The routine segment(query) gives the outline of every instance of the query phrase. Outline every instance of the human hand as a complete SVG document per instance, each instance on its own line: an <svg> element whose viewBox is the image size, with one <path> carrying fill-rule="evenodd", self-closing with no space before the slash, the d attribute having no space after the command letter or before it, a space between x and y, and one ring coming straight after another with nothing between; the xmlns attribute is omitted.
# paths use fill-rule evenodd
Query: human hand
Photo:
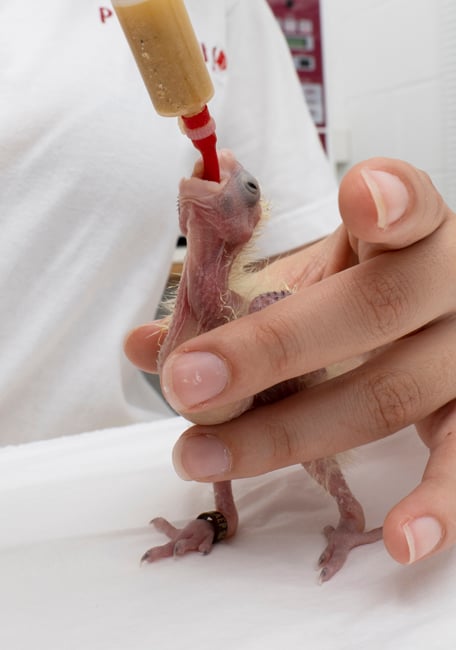
<svg viewBox="0 0 456 650"><path fill-rule="evenodd" d="M214 481L255 475L281 467L337 453L386 436L413 422L431 452L422 483L389 513L384 525L384 540L390 554L401 562L408 562L449 546L456 540L456 504L452 500L456 471L456 443L453 429L456 422L454 365L456 352L454 318L455 243L456 236L454 215L444 203L426 175L403 162L374 158L353 168L341 183L340 205L344 226L321 242L274 264L275 277L298 289L295 294L275 305L186 342L167 357L162 374L168 400L178 410L194 421L213 422L222 419L240 400L281 381L379 349L368 361L346 374L275 403L250 411L233 421L214 426L196 426L185 432L175 447L174 460L177 471L185 478ZM136 329L126 341L126 352L133 362L147 370L154 370L159 325L153 324ZM197 372L201 381L191 382Z"/></svg>

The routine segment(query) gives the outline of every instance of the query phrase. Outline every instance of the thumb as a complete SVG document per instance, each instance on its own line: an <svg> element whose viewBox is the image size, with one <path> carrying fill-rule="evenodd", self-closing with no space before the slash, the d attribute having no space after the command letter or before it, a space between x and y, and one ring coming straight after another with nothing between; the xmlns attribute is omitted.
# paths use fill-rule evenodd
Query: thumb
<svg viewBox="0 0 456 650"><path fill-rule="evenodd" d="M421 484L389 512L384 525L384 542L389 553L400 563L409 564L448 548L456 542L456 501L454 497L456 485L456 439L454 434L448 434L431 452Z"/></svg>
<svg viewBox="0 0 456 650"><path fill-rule="evenodd" d="M158 373L158 365L157 363L159 350L166 335L165 320L158 320L137 327L128 332L123 342L124 353L131 362L140 369L146 372L153 373Z"/></svg>
<svg viewBox="0 0 456 650"><path fill-rule="evenodd" d="M360 260L372 256L372 252L406 247L426 237L436 230L450 213L442 198L426 173L401 160L385 158L372 158L353 167L342 180L339 195L339 205L342 218L356 250L357 244Z"/></svg>

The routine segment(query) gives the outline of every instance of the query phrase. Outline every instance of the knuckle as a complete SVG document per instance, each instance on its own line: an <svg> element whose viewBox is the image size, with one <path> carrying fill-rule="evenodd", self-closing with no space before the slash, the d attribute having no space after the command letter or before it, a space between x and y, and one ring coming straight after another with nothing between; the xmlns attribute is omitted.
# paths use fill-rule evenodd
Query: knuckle
<svg viewBox="0 0 456 650"><path fill-rule="evenodd" d="M296 461L298 454L298 446L297 439L286 422L281 418L271 418L265 425L264 433L266 439L270 441L270 452L269 456L273 468L284 466Z"/></svg>
<svg viewBox="0 0 456 650"><path fill-rule="evenodd" d="M269 370L275 382L290 377L294 366L299 355L299 347L298 338L293 336L290 323L280 316L271 317L267 320L263 319L255 326L255 346L265 351L268 362Z"/></svg>
<svg viewBox="0 0 456 650"><path fill-rule="evenodd" d="M388 339L402 328L402 323L406 321L413 308L413 290L405 276L397 268L394 272L383 269L382 272L376 271L371 271L364 276L362 281L358 283L358 309L369 333L378 334Z"/></svg>
<svg viewBox="0 0 456 650"><path fill-rule="evenodd" d="M422 410L423 398L422 390L411 373L400 371L383 371L372 377L367 378L359 394L363 396L370 411L371 419L377 429L391 433L396 431L416 420L416 415Z"/></svg>

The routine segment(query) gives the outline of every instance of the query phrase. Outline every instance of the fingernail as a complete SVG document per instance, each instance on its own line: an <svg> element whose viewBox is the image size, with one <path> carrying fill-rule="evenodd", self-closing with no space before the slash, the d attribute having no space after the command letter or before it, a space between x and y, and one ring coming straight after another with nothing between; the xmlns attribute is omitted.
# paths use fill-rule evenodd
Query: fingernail
<svg viewBox="0 0 456 650"><path fill-rule="evenodd" d="M369 190L377 209L377 226L383 230L397 221L403 216L407 208L409 200L408 192L402 181L396 176L387 172L368 169L362 169L361 174Z"/></svg>
<svg viewBox="0 0 456 650"><path fill-rule="evenodd" d="M177 442L173 451L173 461L175 469L179 476L185 480L191 480L206 479L215 476L219 476L227 472L231 467L231 455L229 451L217 437L210 435L202 435L182 439Z"/></svg>
<svg viewBox="0 0 456 650"><path fill-rule="evenodd" d="M178 411L181 411L205 402L222 392L228 382L228 371L224 362L216 355L204 352L189 352L170 357L164 364L162 375L162 388L165 396L170 405Z"/></svg>
<svg viewBox="0 0 456 650"><path fill-rule="evenodd" d="M402 526L409 550L409 565L427 555L437 547L443 536L443 530L441 525L438 520L433 517L427 516L409 521Z"/></svg>

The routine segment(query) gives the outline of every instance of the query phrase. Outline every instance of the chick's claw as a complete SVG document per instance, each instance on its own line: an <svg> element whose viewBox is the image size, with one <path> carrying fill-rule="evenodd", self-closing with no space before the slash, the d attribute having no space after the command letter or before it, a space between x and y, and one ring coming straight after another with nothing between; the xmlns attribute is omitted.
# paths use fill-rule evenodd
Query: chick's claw
<svg viewBox="0 0 456 650"><path fill-rule="evenodd" d="M318 567L321 571L319 577L319 583L321 584L329 580L336 573L340 570L345 563L349 553L355 547L376 542L382 538L382 528L377 528L370 531L363 532L355 529L346 522L341 521L337 527L330 526L326 526L323 531L328 543L325 549L321 555L318 562Z"/></svg>
<svg viewBox="0 0 456 650"><path fill-rule="evenodd" d="M141 558L141 563L150 563L160 559L171 557L181 556L188 552L194 551L207 555L211 550L213 545L214 531L212 526L207 520L197 519L190 521L184 528L179 529L169 523L166 519L160 517L150 521L155 527L169 537L171 541L163 545L154 547L148 550Z"/></svg>

